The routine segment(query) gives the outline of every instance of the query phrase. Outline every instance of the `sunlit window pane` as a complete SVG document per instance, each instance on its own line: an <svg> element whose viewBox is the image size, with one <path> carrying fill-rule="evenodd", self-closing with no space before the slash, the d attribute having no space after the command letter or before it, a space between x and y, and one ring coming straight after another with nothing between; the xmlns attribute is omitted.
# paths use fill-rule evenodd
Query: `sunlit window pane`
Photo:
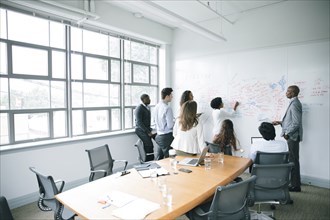
<svg viewBox="0 0 330 220"><path fill-rule="evenodd" d="M131 71L131 63L129 62L125 62L124 71L125 71L124 74L125 74L124 78L124 82L126 83L130 83L132 82Z"/></svg>
<svg viewBox="0 0 330 220"><path fill-rule="evenodd" d="M72 82L72 106L75 107L83 107L83 84L79 82Z"/></svg>
<svg viewBox="0 0 330 220"><path fill-rule="evenodd" d="M50 90L49 81L38 80L18 79L10 79L10 109L31 109L50 108Z"/></svg>
<svg viewBox="0 0 330 220"><path fill-rule="evenodd" d="M108 111L106 110L100 110L98 111L88 111L86 112L87 124L87 132L91 132L107 130L109 129L108 122Z"/></svg>
<svg viewBox="0 0 330 220"><path fill-rule="evenodd" d="M110 106L119 106L120 104L120 85L116 84L110 84Z"/></svg>
<svg viewBox="0 0 330 220"><path fill-rule="evenodd" d="M111 81L114 82L120 82L120 61L115 60L111 60Z"/></svg>
<svg viewBox="0 0 330 220"><path fill-rule="evenodd" d="M139 43L133 42L132 40L131 45L131 60L143 62L149 63L150 59L149 58L149 46Z"/></svg>
<svg viewBox="0 0 330 220"><path fill-rule="evenodd" d="M108 86L107 84L89 83L85 83L84 86L84 107L96 107L109 106L109 93Z"/></svg>
<svg viewBox="0 0 330 220"><path fill-rule="evenodd" d="M6 11L8 12L8 39L18 41L36 44L39 45L49 46L49 21L35 17L14 12L10 11Z"/></svg>
<svg viewBox="0 0 330 220"><path fill-rule="evenodd" d="M65 52L56 51L52 51L52 76L55 78L62 78L62 79L66 78L66 56Z"/></svg>
<svg viewBox="0 0 330 220"><path fill-rule="evenodd" d="M121 122L120 124L121 118L120 109L112 109L111 112L111 124L112 130L120 130L121 128Z"/></svg>
<svg viewBox="0 0 330 220"><path fill-rule="evenodd" d="M125 108L125 129L133 128L132 112L132 108Z"/></svg>
<svg viewBox="0 0 330 220"><path fill-rule="evenodd" d="M108 47L108 36L106 35L90 31L84 30L83 33L83 51L89 53L95 54L108 56L109 54Z"/></svg>
<svg viewBox="0 0 330 220"><path fill-rule="evenodd" d="M86 57L86 78L89 79L108 80L108 60L96 58L88 57Z"/></svg>
<svg viewBox="0 0 330 220"><path fill-rule="evenodd" d="M48 113L31 113L27 114L15 114L14 116L15 140L17 141L33 139L50 137L49 136L49 117Z"/></svg>
<svg viewBox="0 0 330 220"><path fill-rule="evenodd" d="M53 127L54 133L54 137L65 137L67 133L66 124L66 112L64 111L55 111L53 115L54 122L54 129Z"/></svg>
<svg viewBox="0 0 330 220"><path fill-rule="evenodd" d="M141 94L145 94L144 93L149 95L151 100L151 104L153 104L154 105L157 101L157 88L155 87L141 86L131 85L126 85L125 88L125 106L136 106L141 103L140 98Z"/></svg>
<svg viewBox="0 0 330 220"><path fill-rule="evenodd" d="M149 46L150 56L150 63L153 64L157 64L158 62L158 58L157 49L158 48Z"/></svg>
<svg viewBox="0 0 330 220"><path fill-rule="evenodd" d="M9 142L9 127L8 114L6 113L0 113L0 143L1 145L6 144L10 143Z"/></svg>
<svg viewBox="0 0 330 220"><path fill-rule="evenodd" d="M9 95L8 86L8 79L6 78L0 78L0 87L1 85L0 92L0 109L3 110L9 109L9 98L8 93Z"/></svg>
<svg viewBox="0 0 330 220"><path fill-rule="evenodd" d="M36 49L24 47L14 46L12 47L13 59L13 73L18 74L32 75L47 76L48 74L48 52L45 50Z"/></svg>
<svg viewBox="0 0 330 220"><path fill-rule="evenodd" d="M131 41L124 40L124 59L129 59L130 61L131 57Z"/></svg>
<svg viewBox="0 0 330 220"><path fill-rule="evenodd" d="M66 91L65 82L59 81L52 81L51 84L51 108L64 108L66 105L65 100L66 102Z"/></svg>
<svg viewBox="0 0 330 220"><path fill-rule="evenodd" d="M133 67L133 82L138 83L149 83L149 67L144 65L138 65L134 64Z"/></svg>
<svg viewBox="0 0 330 220"><path fill-rule="evenodd" d="M73 27L71 27L71 50L76 51L82 52L82 29L77 28Z"/></svg>
<svg viewBox="0 0 330 220"><path fill-rule="evenodd" d="M7 64L7 44L2 42L0 44L0 58L1 56L0 61L0 74L6 74L8 73Z"/></svg>
<svg viewBox="0 0 330 220"><path fill-rule="evenodd" d="M72 113L72 125L73 135L80 135L84 133L84 125L83 120L84 122L83 115L83 111L81 110L73 110Z"/></svg>
<svg viewBox="0 0 330 220"><path fill-rule="evenodd" d="M157 85L158 83L158 68L153 66L151 68L151 72L150 76L151 80L150 78L150 83L153 85Z"/></svg>
<svg viewBox="0 0 330 220"><path fill-rule="evenodd" d="M7 39L7 23L6 14L6 10L2 9L0 9L0 38Z"/></svg>
<svg viewBox="0 0 330 220"><path fill-rule="evenodd" d="M55 47L63 49L65 49L65 29L65 25L57 22L50 22L50 45L51 47Z"/></svg>
<svg viewBox="0 0 330 220"><path fill-rule="evenodd" d="M115 37L111 37L110 35L109 39L110 47L110 56L113 57L119 58L120 56L120 39Z"/></svg>
<svg viewBox="0 0 330 220"><path fill-rule="evenodd" d="M83 59L82 55L76 54L71 54L71 75L72 79L83 79Z"/></svg>

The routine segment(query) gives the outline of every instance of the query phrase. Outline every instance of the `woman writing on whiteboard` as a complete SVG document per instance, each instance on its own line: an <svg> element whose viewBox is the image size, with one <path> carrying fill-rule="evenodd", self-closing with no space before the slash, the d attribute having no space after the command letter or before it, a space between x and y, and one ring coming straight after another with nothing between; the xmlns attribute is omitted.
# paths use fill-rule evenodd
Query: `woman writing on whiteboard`
<svg viewBox="0 0 330 220"><path fill-rule="evenodd" d="M173 130L174 139L171 145L177 152L177 155L188 155L188 154L192 155L201 153L201 152L205 145L204 141L203 132L203 124L199 123L199 119L197 113L197 103L194 101L186 101L182 106L180 112L180 116L176 120Z"/></svg>
<svg viewBox="0 0 330 220"><path fill-rule="evenodd" d="M224 109L224 105L221 97L216 97L211 101L210 106L214 109L212 113L213 120L214 124L213 131L213 135L215 135L219 133L220 131L220 127L223 120L227 118L232 117L235 115L237 107L239 104L240 103L236 101L234 105L233 110L230 110L228 111Z"/></svg>

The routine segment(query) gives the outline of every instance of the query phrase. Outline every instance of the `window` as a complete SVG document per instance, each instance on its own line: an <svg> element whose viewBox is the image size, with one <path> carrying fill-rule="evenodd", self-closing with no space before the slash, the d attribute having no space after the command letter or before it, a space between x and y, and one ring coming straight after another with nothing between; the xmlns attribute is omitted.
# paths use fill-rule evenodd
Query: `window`
<svg viewBox="0 0 330 220"><path fill-rule="evenodd" d="M0 65L0 145L9 145L28 142L117 131L134 128L134 109L140 102L140 97L142 93L150 94L152 107L157 102L158 86L158 46L132 40L128 40L97 31L87 30L61 23L0 8L1 25L0 32L0 52L1 58Z"/></svg>

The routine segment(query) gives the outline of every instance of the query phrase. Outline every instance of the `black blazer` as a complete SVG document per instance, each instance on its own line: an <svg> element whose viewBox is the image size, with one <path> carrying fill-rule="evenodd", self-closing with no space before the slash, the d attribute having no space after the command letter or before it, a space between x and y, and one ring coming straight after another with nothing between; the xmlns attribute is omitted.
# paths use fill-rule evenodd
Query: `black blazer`
<svg viewBox="0 0 330 220"><path fill-rule="evenodd" d="M151 115L150 110L146 108L143 104L141 104L135 108L135 114L136 128L139 129L143 130L145 133L149 133L153 130L150 128L151 120Z"/></svg>

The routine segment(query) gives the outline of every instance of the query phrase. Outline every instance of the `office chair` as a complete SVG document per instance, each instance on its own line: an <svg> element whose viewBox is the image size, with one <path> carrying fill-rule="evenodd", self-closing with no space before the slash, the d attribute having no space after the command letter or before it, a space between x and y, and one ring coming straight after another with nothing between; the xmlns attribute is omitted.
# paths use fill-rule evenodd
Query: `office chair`
<svg viewBox="0 0 330 220"><path fill-rule="evenodd" d="M252 175L250 178L241 182L227 185L228 186L218 186L215 192L212 202L206 203L199 206L190 211L185 215L191 220L202 220L206 219L210 220L225 219L223 220L230 219L234 220L241 219L250 219L250 213L248 208L250 191L253 187L255 181L257 177Z"/></svg>
<svg viewBox="0 0 330 220"><path fill-rule="evenodd" d="M212 142L205 141L206 146L209 146L209 153L215 153L224 152L225 155L229 155L232 156L232 150L231 146L227 145L223 147L225 148L222 150L218 144L210 143Z"/></svg>
<svg viewBox="0 0 330 220"><path fill-rule="evenodd" d="M147 162L150 161L154 160L154 153L146 153L144 147L143 143L141 139L138 139L134 146L137 148L139 156L138 155L138 159L141 164L145 163L149 163Z"/></svg>
<svg viewBox="0 0 330 220"><path fill-rule="evenodd" d="M69 219L73 220L76 215L75 213L68 209L63 206L55 197L55 195L61 193L64 187L65 183L63 180L54 181L53 177L51 176L46 176L40 173L33 167L29 167L29 168L32 172L36 174L37 179L39 188L40 197L38 201L38 206L42 211L51 211L51 209L54 213L54 220L65 220ZM56 184L59 184L59 189L58 187ZM43 206L40 208L40 204Z"/></svg>
<svg viewBox="0 0 330 220"><path fill-rule="evenodd" d="M255 183L254 188L250 196L253 202L249 205L252 206L257 203L258 207L258 211L252 211L252 219L269 219L268 215L274 217L274 212L261 212L260 207L261 203L282 204L292 204L293 202L290 197L289 191L290 173L294 165L291 161L291 163L281 164L274 164L266 165L254 164L253 166L251 175L257 176Z"/></svg>
<svg viewBox="0 0 330 220"><path fill-rule="evenodd" d="M10 209L6 198L4 196L0 196L0 219L7 220L13 220L13 217Z"/></svg>
<svg viewBox="0 0 330 220"><path fill-rule="evenodd" d="M257 151L256 157L254 163L257 164L265 165L274 164L282 164L289 163L289 152L265 152Z"/></svg>
<svg viewBox="0 0 330 220"><path fill-rule="evenodd" d="M104 177L108 175L114 174L113 173L113 167L115 162L119 162L124 163L124 167L123 171L125 171L127 166L128 162L127 160L116 160L112 158L109 148L107 144L94 148L93 149L85 150L88 154L90 165L90 171L91 173L89 179L90 182Z"/></svg>

